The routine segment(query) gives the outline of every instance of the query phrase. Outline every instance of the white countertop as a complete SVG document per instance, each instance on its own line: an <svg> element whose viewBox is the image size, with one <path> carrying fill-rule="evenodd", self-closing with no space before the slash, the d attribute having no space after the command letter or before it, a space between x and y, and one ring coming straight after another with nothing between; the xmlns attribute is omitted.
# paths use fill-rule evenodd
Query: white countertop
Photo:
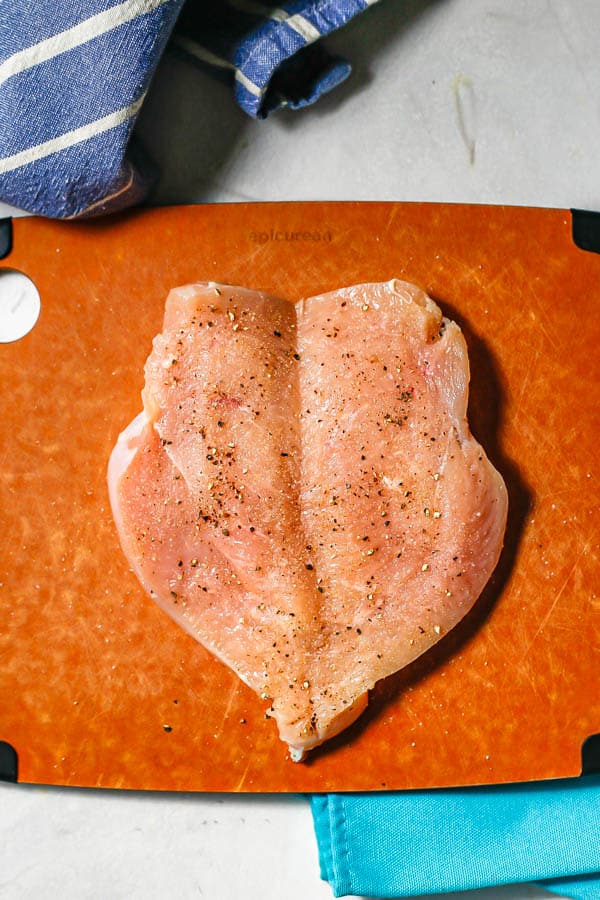
<svg viewBox="0 0 600 900"><path fill-rule="evenodd" d="M168 202L308 199L375 199L461 201L600 209L600 4L595 0L384 0L327 42L355 64L350 80L315 106L302 112L283 111L266 121L253 122L236 108L228 89L187 63L169 56L164 58L140 117L139 132L164 172L154 200ZM317 853L308 804L300 797L142 794L0 785L0 896L6 900L110 898L248 898L300 900L332 897L329 887L319 880ZM520 900L549 895L535 888L520 886L452 896L466 900ZM0 203L0 216L11 211Z"/></svg>

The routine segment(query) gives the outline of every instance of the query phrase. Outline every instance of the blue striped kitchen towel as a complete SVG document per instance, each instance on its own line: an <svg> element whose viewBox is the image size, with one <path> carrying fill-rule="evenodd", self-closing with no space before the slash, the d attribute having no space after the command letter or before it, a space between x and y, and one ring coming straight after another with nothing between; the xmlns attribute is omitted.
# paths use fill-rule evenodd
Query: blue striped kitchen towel
<svg viewBox="0 0 600 900"><path fill-rule="evenodd" d="M327 52L317 40L348 21L376 0L305 0L281 4L243 0L181 0L38 0L0 0L0 200L29 211L53 217L70 217L102 213L136 203L147 189L147 170L130 142L133 126L159 60L171 37L170 47L233 83L238 104L250 115L260 119L279 106L303 107L341 82L349 74L349 64Z"/></svg>

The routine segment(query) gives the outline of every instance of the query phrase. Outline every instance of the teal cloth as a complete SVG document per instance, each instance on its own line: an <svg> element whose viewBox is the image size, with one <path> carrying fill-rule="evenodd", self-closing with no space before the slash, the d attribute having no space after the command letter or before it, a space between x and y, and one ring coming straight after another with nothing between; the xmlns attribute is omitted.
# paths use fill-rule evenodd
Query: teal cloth
<svg viewBox="0 0 600 900"><path fill-rule="evenodd" d="M311 802L323 879L329 881L335 896L357 895L390 898L449 892L532 881L549 890L575 900L600 900L600 774L578 778L516 785L387 793L312 795Z"/></svg>

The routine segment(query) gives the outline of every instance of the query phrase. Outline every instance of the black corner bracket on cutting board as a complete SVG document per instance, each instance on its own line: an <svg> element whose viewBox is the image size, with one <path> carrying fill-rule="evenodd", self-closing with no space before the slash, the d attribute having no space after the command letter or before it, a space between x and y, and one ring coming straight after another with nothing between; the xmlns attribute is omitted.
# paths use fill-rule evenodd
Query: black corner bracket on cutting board
<svg viewBox="0 0 600 900"><path fill-rule="evenodd" d="M0 741L0 781L16 783L18 779L18 756L16 751L10 743L4 741Z"/></svg>
<svg viewBox="0 0 600 900"><path fill-rule="evenodd" d="M13 230L12 225L12 218L9 217L0 219L0 259L3 259L11 253L12 245Z"/></svg>
<svg viewBox="0 0 600 900"><path fill-rule="evenodd" d="M583 742L582 749L582 775L600 774L600 734L592 734Z"/></svg>
<svg viewBox="0 0 600 900"><path fill-rule="evenodd" d="M600 212L572 209L572 238L577 247L583 250L591 252L600 253Z"/></svg>

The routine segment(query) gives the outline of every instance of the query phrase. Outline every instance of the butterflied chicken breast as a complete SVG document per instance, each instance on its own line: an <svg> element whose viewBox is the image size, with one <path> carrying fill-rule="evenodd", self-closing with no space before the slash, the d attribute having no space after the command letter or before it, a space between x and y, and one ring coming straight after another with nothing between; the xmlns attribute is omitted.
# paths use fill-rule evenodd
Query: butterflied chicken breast
<svg viewBox="0 0 600 900"><path fill-rule="evenodd" d="M146 365L143 411L120 436L109 463L110 499L124 552L147 592L164 610L270 704L281 737L295 760L348 726L362 712L374 683L408 664L451 630L473 605L493 571L502 546L508 502L503 481L469 431L466 416L469 374L466 346L458 326L443 318L438 306L419 289L402 281L361 285L310 298L297 304L242 288L206 283L177 288L167 298L164 325Z"/></svg>

